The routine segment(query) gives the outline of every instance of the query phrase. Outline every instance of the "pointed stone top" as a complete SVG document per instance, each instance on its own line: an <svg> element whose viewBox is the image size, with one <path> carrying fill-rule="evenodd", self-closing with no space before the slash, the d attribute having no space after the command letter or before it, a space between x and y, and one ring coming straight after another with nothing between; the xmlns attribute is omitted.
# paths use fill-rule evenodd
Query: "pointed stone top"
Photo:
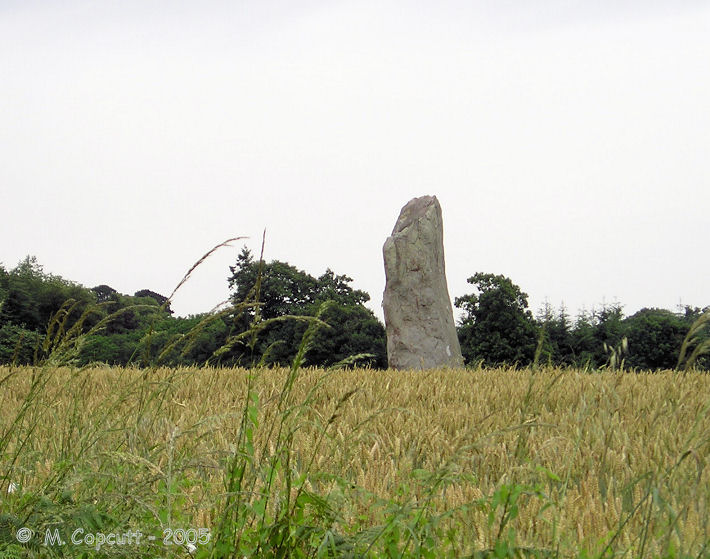
<svg viewBox="0 0 710 559"><path fill-rule="evenodd" d="M423 217L430 208L438 209L439 216L441 213L441 208L436 196L428 196L417 197L411 200L403 207L393 230L392 235L399 233L408 227L414 222Z"/></svg>

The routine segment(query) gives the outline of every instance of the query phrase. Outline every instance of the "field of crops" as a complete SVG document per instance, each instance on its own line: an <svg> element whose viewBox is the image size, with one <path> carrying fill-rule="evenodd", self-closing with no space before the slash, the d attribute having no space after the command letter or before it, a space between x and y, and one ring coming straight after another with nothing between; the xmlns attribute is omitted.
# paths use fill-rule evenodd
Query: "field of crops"
<svg viewBox="0 0 710 559"><path fill-rule="evenodd" d="M66 543L74 532L119 533L130 529L157 536L139 552L145 556L420 557L710 557L710 474L706 468L710 449L710 374L592 372L556 369L439 370L424 372L294 369L58 369L46 368L0 368L0 491L0 552L13 556L136 556L133 544L77 542L46 546L46 534L58 529ZM28 526L34 535L28 543L16 541L21 526Z"/></svg>

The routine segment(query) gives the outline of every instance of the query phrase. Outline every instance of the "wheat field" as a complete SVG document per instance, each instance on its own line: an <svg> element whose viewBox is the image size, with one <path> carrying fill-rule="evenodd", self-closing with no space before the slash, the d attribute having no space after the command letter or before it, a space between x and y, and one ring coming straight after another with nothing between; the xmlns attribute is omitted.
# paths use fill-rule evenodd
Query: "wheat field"
<svg viewBox="0 0 710 559"><path fill-rule="evenodd" d="M557 557L643 557L702 557L710 554L710 475L706 467L710 449L710 375L699 373L660 373L586 372L570 369L517 370L499 369L417 371L244 369L19 368L0 368L2 514L35 511L25 495L44 496L66 522L79 515L82 503L119 522L160 526L190 525L215 529L229 486L229 461L244 448L250 448L249 466L255 472L251 492L267 486L276 494L264 507L288 506L290 487L279 489L289 470L302 485L300 491L322 496L337 512L331 523L342 534L386 523L393 510L437 518L439 546L453 557L494 549L503 539L522 549L543 549ZM258 467L280 456L274 479L265 479Z"/></svg>

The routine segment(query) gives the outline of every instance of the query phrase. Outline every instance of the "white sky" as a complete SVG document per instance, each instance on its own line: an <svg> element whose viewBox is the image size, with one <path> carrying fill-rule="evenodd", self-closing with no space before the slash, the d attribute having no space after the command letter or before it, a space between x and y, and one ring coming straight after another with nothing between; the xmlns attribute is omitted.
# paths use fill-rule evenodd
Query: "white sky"
<svg viewBox="0 0 710 559"><path fill-rule="evenodd" d="M46 270L91 287L104 282L127 294L146 287L167 295L197 258L227 237L246 235L248 246L258 255L262 229L267 228L266 259L281 259L318 276L328 267L354 278L354 286L371 293L370 307L380 316L384 275L381 249L403 205L413 196L436 194L443 206L448 280L451 298L473 291L466 279L479 271L506 274L528 294L533 312L546 300L571 312L618 300L628 315L645 306L709 305L708 211L710 207L710 2L514 0L411 2L145 1L0 1L0 262L10 269L27 254L36 255ZM200 268L172 304L178 315L206 311L228 296L226 278L242 244L237 242Z"/></svg>

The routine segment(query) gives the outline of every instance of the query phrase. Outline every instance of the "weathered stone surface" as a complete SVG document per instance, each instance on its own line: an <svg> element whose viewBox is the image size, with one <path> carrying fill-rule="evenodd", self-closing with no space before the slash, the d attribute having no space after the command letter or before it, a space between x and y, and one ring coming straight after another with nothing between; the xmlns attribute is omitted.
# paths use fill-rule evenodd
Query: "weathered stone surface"
<svg viewBox="0 0 710 559"><path fill-rule="evenodd" d="M443 224L440 204L435 196L425 196L413 199L403 207L392 233L383 246L386 281L383 302L387 339L387 348L389 367L399 369L426 369L440 367L459 367L464 365L454 323L453 313L446 280L443 241Z"/></svg>

